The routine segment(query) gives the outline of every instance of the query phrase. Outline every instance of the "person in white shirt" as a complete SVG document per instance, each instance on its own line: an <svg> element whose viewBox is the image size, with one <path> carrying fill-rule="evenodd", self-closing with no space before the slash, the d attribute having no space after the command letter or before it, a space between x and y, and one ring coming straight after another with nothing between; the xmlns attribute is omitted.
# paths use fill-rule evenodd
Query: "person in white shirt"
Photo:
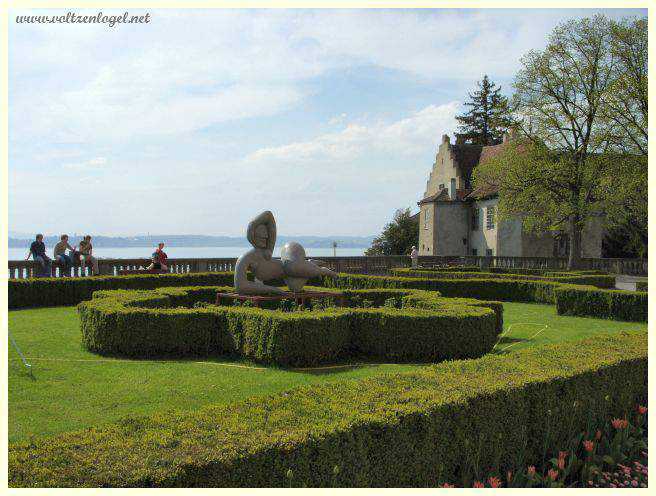
<svg viewBox="0 0 656 496"><path fill-rule="evenodd" d="M417 268L418 264L418 251L416 247L417 246L412 246L411 252L410 256L412 264L412 268Z"/></svg>

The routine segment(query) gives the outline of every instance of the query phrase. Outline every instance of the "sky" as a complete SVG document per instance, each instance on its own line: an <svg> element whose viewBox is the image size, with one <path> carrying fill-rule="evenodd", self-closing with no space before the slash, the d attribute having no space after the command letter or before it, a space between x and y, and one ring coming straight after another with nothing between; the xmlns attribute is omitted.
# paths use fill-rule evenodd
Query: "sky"
<svg viewBox="0 0 656 496"><path fill-rule="evenodd" d="M18 24L15 15L66 13L62 11L10 11L9 45L9 227L12 232L49 234L83 232L99 235L175 234L244 235L247 223L262 210L272 210L282 235L371 235L379 233L398 208L418 208L441 136L456 131L455 115L485 73L509 95L522 54L545 46L548 34L560 22L601 12L613 18L646 15L646 9L470 10L157 10L129 9L129 15L151 14L149 24ZM94 15L95 11L74 10L76 14ZM123 10L102 10L106 14L123 14Z"/></svg>

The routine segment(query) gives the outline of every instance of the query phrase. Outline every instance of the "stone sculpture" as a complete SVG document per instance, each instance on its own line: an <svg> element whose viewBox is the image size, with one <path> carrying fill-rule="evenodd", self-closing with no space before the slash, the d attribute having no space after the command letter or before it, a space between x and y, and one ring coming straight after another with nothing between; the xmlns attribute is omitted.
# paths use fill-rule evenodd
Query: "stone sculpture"
<svg viewBox="0 0 656 496"><path fill-rule="evenodd" d="M234 285L236 292L241 295L287 294L283 289L274 286L270 286L264 283L274 279L283 279L289 288L294 292L300 292L308 279L321 275L337 275L328 268L319 266L316 262L305 258L305 251L299 243L293 242L286 243L282 249L280 260L272 258L273 251L276 240L276 226L273 214L269 211L264 211L249 223L247 230L247 238L253 248L238 258L235 268ZM249 269L255 275L255 280L250 282L247 278L247 273Z"/></svg>

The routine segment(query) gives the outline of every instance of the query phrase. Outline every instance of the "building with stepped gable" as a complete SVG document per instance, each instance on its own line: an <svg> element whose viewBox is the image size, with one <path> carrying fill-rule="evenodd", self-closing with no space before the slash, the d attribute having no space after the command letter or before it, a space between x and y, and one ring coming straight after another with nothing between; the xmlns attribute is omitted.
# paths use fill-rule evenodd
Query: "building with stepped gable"
<svg viewBox="0 0 656 496"><path fill-rule="evenodd" d="M509 136L505 135L503 144L484 146L457 142L452 144L448 135L443 135L427 183L423 197L419 202L419 254L423 256L465 256L566 257L568 250L568 235L562 232L547 232L536 234L524 231L520 218L499 222L496 215L499 198L498 188L491 186L476 189L472 188L472 173L475 167L501 152L508 142ZM602 217L596 217L585 226L582 235L582 258L601 258L603 231Z"/></svg>

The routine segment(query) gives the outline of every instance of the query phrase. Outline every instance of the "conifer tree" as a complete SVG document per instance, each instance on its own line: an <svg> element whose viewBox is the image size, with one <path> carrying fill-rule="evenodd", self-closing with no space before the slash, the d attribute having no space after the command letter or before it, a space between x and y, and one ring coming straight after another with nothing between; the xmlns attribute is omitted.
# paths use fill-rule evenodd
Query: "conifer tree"
<svg viewBox="0 0 656 496"><path fill-rule="evenodd" d="M469 94L469 101L463 104L470 109L456 118L460 124L458 136L468 142L481 145L494 145L502 142L504 134L512 124L508 102L507 98L501 94L501 89L485 75L478 83L478 90Z"/></svg>

